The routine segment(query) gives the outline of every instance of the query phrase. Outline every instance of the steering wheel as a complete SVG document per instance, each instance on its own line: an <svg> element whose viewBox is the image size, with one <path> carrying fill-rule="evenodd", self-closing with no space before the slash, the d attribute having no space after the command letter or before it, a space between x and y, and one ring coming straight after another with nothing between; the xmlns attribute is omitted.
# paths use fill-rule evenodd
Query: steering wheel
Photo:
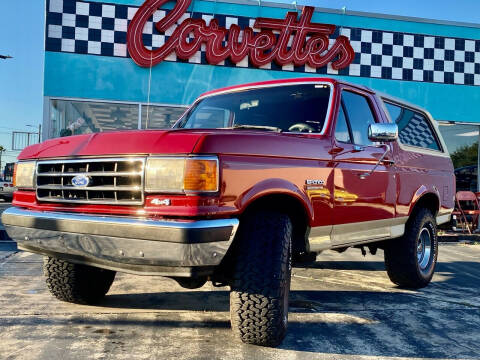
<svg viewBox="0 0 480 360"><path fill-rule="evenodd" d="M297 123L295 124L294 124L288 128L288 131L293 132L306 132L310 133L315 132L315 129L311 126L305 123Z"/></svg>

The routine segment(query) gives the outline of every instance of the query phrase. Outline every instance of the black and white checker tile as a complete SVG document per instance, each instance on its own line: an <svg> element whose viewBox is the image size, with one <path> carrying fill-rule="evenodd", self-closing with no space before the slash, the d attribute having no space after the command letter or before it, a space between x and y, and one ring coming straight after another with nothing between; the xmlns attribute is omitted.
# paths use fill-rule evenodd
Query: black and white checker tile
<svg viewBox="0 0 480 360"><path fill-rule="evenodd" d="M336 71L331 66L315 69L305 66L296 67L292 65L280 66L273 62L262 67L266 69L323 74L334 74L387 79L469 85L480 85L480 40L441 37L437 36L343 27L337 29L331 40L331 46L338 34L347 35L356 54L353 62L349 67ZM128 24L139 7L125 5L71 0L47 0L46 43L46 51L99 55L104 56L128 57L126 42ZM150 48L156 48L162 46L173 32L174 26L164 34L158 34L152 25L165 16L166 11L158 10L146 25L144 31L144 45ZM231 24L237 24L242 28L253 25L255 18L215 14L220 26L229 28ZM174 53L165 60L203 64L207 64L204 44L200 51L187 61L177 59ZM213 15L194 12L187 13L178 21L179 25L186 17L203 18L208 23ZM218 66L241 67L252 67L247 57L236 65L227 59Z"/></svg>

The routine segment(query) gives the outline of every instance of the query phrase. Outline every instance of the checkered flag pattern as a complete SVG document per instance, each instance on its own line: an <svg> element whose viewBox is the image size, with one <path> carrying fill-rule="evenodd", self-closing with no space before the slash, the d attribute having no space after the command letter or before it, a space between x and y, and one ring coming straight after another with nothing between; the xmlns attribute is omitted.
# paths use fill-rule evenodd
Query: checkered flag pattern
<svg viewBox="0 0 480 360"><path fill-rule="evenodd" d="M427 121L421 115L417 113L413 113L412 118L408 122L405 127L401 128L399 132L399 136L400 140L403 144L426 148L430 148L432 145L436 145L436 141L433 135L431 130L428 125Z"/></svg>
<svg viewBox="0 0 480 360"><path fill-rule="evenodd" d="M330 46L334 43L335 38L340 34L348 37L355 52L355 59L349 67L336 71L329 65L315 70L307 65L296 67L292 65L280 66L273 62L262 67L262 69L376 78L467 85L480 85L480 40L474 40L366 29L342 27L336 30L331 39ZM127 26L139 7L125 5L71 0L47 0L46 43L46 51L121 57L128 57L127 46ZM177 25L187 17L202 18L208 23L214 16L218 21L220 26L229 28L231 24L236 24L243 28L247 26L253 27L254 18L216 14L204 14L196 12L187 13L171 28L164 34L158 34L153 25L166 15L167 11L158 10L144 28L143 40L147 48L158 48L167 41ZM166 60L199 64L207 64L204 44L201 49L187 61L177 59L173 52ZM245 57L241 62L235 64L227 60L217 66L242 67L253 67Z"/></svg>

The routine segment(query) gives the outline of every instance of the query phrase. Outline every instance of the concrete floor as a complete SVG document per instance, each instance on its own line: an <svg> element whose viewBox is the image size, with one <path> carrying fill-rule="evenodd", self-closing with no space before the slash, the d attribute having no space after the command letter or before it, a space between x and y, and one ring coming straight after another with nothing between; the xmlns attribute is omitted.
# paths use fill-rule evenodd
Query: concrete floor
<svg viewBox="0 0 480 360"><path fill-rule="evenodd" d="M349 250L342 254L327 252L321 254L312 269L295 268L293 272L289 332L283 344L277 349L250 346L237 342L230 332L228 288L214 288L208 284L198 290L184 290L171 279L118 274L109 294L100 306L90 307L59 302L47 292L41 270L41 257L23 252L0 251L0 359L205 359L385 359L389 358L480 359L480 245L445 244L440 247L439 264L433 283L422 291L409 291L396 288L388 279L384 269L382 253L363 258L358 250Z"/></svg>

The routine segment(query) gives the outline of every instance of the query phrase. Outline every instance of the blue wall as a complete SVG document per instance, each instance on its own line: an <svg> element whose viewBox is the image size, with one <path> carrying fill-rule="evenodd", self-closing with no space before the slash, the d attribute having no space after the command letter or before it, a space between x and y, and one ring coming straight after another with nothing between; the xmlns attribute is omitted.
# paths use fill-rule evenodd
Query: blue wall
<svg viewBox="0 0 480 360"><path fill-rule="evenodd" d="M56 52L46 52L45 67L45 96L104 99L125 101L146 102L147 97L149 69L140 68L129 58L110 57ZM152 77L150 101L156 103L189 104L200 94L210 89L248 82L284 78L314 76L318 75L292 72L191 64L166 61L152 68ZM440 84L346 76L341 78L348 81L365 85L390 94L427 108L437 120L443 120L480 123L480 90L478 86ZM423 23L356 16L347 16L325 13L315 13L313 21L346 26L357 27L475 39L480 39L480 29L477 28ZM283 18L287 9L218 3L205 2L196 0L194 10L199 12L228 14L255 17L261 16ZM118 0L114 3L140 5L142 0Z"/></svg>

